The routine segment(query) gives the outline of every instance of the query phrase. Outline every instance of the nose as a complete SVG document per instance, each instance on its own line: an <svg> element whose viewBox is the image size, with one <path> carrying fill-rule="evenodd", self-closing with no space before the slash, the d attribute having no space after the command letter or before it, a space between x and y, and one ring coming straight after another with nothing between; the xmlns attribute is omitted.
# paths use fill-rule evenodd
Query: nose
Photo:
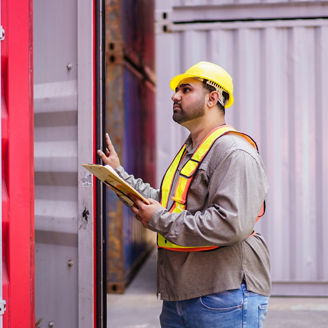
<svg viewBox="0 0 328 328"><path fill-rule="evenodd" d="M171 98L173 102L177 102L181 100L181 96L179 91L177 92L175 92L172 96Z"/></svg>

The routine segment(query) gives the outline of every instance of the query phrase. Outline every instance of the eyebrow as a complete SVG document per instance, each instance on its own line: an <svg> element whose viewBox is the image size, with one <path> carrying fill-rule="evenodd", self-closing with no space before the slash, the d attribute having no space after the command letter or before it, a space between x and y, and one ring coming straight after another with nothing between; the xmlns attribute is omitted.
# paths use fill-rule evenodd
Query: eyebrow
<svg viewBox="0 0 328 328"><path fill-rule="evenodd" d="M176 93L179 89L180 88L187 87L185 86L192 87L192 85L188 83L184 83L182 84L181 84L175 88Z"/></svg>

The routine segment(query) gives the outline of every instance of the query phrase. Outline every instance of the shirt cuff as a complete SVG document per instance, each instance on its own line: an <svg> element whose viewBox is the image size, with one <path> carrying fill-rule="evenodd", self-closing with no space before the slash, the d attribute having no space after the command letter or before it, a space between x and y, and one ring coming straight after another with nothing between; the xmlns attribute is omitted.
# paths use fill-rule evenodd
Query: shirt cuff
<svg viewBox="0 0 328 328"><path fill-rule="evenodd" d="M163 228L160 223L161 221L161 217L166 211L167 213L167 209L163 207L159 208L153 213L151 218L149 222L148 223L148 228L153 231L157 232L164 233Z"/></svg>

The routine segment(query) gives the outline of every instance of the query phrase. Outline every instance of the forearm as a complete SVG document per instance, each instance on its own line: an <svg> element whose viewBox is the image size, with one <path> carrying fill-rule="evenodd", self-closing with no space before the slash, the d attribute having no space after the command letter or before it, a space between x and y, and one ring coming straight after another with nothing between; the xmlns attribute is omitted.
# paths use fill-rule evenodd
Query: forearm
<svg viewBox="0 0 328 328"><path fill-rule="evenodd" d="M244 240L252 233L255 223L257 215L253 214L244 215L236 213L232 213L228 216L222 215L221 210L217 207L212 206L203 212L198 211L194 215L188 211L184 211L180 213L169 213L166 209L161 209L154 213L149 223L149 228L162 234L168 240L176 244L184 246L212 246L210 245L226 246L234 244Z"/></svg>
<svg viewBox="0 0 328 328"><path fill-rule="evenodd" d="M158 201L159 199L159 189L152 188L149 183L144 183L142 179L136 178L134 176L127 173L122 166L119 166L116 170L116 171L120 176L122 178L129 184L146 198L150 198Z"/></svg>

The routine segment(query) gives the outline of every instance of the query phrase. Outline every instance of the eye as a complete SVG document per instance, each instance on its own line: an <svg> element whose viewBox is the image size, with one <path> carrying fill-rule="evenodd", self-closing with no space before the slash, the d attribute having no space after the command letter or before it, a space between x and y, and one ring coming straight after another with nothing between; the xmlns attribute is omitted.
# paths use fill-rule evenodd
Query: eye
<svg viewBox="0 0 328 328"><path fill-rule="evenodd" d="M189 87L185 87L182 89L183 93L187 93L191 91L191 88Z"/></svg>

